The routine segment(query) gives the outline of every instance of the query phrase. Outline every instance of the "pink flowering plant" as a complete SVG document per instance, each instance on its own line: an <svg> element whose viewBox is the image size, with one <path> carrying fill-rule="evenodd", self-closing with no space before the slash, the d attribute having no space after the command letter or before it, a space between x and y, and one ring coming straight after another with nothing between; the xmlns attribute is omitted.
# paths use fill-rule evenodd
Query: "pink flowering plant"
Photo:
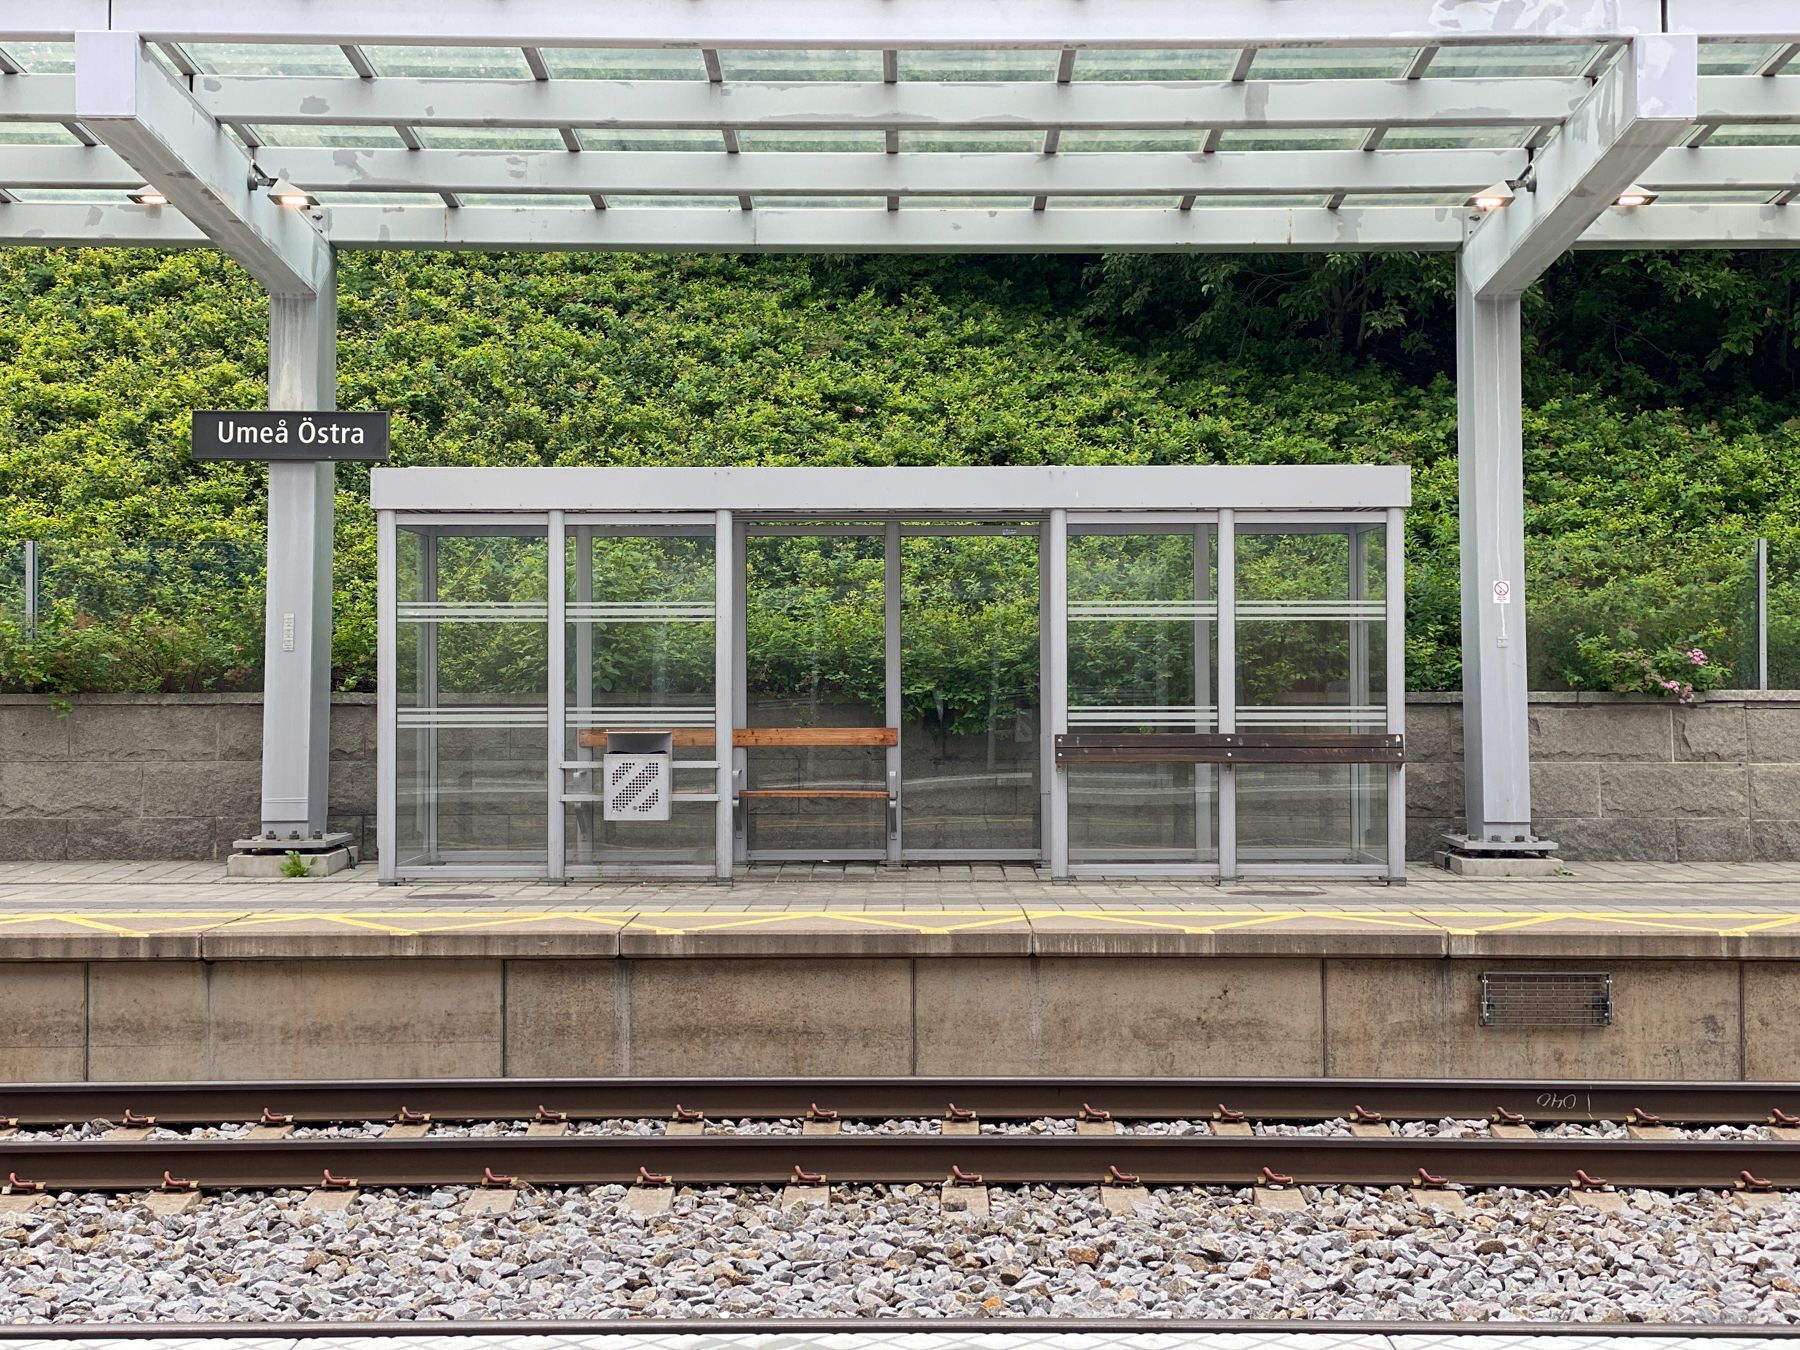
<svg viewBox="0 0 1800 1350"><path fill-rule="evenodd" d="M1666 645L1638 646L1636 633L1628 631L1615 637L1602 635L1578 637L1575 647L1576 658L1563 672L1572 688L1648 693L1668 697L1686 705L1696 702L1697 693L1724 687L1731 674L1730 667L1720 662L1710 649L1717 646L1721 634L1709 633Z"/></svg>

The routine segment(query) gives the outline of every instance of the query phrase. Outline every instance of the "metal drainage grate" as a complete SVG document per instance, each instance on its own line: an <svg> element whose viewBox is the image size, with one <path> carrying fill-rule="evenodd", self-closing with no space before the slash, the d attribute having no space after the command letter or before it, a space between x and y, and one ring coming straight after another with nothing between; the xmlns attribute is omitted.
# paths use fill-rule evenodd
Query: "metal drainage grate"
<svg viewBox="0 0 1800 1350"><path fill-rule="evenodd" d="M1482 1027L1591 1029L1611 1026L1615 1017L1610 972L1485 971L1481 975L1479 1022Z"/></svg>

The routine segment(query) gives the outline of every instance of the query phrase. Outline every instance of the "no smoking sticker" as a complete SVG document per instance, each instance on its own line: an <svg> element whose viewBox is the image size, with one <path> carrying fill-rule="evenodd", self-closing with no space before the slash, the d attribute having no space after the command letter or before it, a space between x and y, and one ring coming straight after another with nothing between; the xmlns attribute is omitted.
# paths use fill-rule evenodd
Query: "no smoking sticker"
<svg viewBox="0 0 1800 1350"><path fill-rule="evenodd" d="M1510 581L1497 579L1492 584L1493 601L1497 604L1510 604L1512 600L1512 587Z"/></svg>

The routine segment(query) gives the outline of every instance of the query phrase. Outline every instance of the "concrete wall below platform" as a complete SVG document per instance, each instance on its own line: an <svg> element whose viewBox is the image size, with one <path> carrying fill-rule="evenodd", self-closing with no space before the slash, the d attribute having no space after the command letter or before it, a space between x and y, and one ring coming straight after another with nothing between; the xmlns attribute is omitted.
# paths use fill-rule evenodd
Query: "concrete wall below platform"
<svg viewBox="0 0 1800 1350"><path fill-rule="evenodd" d="M1304 956L1275 958L1027 957L548 959L85 960L0 962L0 1080L141 1080L604 1075L1306 1075L1581 1079L1787 1079L1800 1052L1800 1025L1787 1013L1800 999L1800 961L1587 959L1578 962ZM1478 1026L1477 993L1483 969L1604 969L1613 974L1616 1024L1593 1030L1497 1030Z"/></svg>
<svg viewBox="0 0 1800 1350"><path fill-rule="evenodd" d="M1557 840L1570 860L1687 861L1800 860L1800 691L1718 694L1688 708L1650 698L1591 694L1536 694L1531 699L1534 801L1539 831ZM0 860L113 859L218 859L229 853L231 840L255 829L259 813L261 705L256 695L83 696L62 713L47 697L0 694ZM1409 851L1425 858L1444 831L1462 827L1461 706L1457 695L1417 694L1408 703ZM333 708L330 807L332 828L347 830L372 853L376 789L373 695L338 695Z"/></svg>

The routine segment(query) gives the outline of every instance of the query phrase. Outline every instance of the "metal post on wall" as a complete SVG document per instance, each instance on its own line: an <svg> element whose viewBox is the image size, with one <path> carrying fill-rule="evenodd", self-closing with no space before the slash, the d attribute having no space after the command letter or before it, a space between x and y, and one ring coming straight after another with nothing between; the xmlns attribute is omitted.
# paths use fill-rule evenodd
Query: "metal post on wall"
<svg viewBox="0 0 1800 1350"><path fill-rule="evenodd" d="M564 513L558 509L548 512L546 580L547 656L546 684L547 740L547 875L552 882L566 880L566 811L562 800L566 776L562 768L567 737L566 638L566 551Z"/></svg>
<svg viewBox="0 0 1800 1350"><path fill-rule="evenodd" d="M396 881L397 733L398 692L395 686L397 666L397 548L395 515L390 510L377 512L377 830L378 881L386 884Z"/></svg>
<svg viewBox="0 0 1800 1350"><path fill-rule="evenodd" d="M1049 512L1039 558L1042 580L1040 596L1042 649L1049 659L1043 673L1041 734L1050 808L1044 823L1045 844L1053 879L1069 877L1068 796L1068 771L1055 765L1055 738L1068 731L1068 658L1067 619L1068 573L1068 511L1058 508Z"/></svg>
<svg viewBox="0 0 1800 1350"><path fill-rule="evenodd" d="M1217 515L1217 639L1218 661L1217 694L1217 724L1220 734L1236 733L1237 661L1236 646L1235 511L1222 508ZM1218 872L1222 881L1236 880L1238 868L1236 769L1230 765L1219 766L1218 826Z"/></svg>
<svg viewBox="0 0 1800 1350"><path fill-rule="evenodd" d="M902 556L900 521L890 519L884 527L884 715L887 727L900 728L902 715L901 663ZM903 747L897 739L895 744L886 748L884 766L889 799L886 838L886 861L889 866L901 863L903 845L901 804Z"/></svg>
<svg viewBox="0 0 1800 1350"><path fill-rule="evenodd" d="M733 803L733 717L737 694L737 634L740 618L735 567L737 553L733 511L723 509L715 513L714 556L715 571L714 592L715 634L714 672L715 778L716 803L714 876L729 881L733 872L734 834Z"/></svg>
<svg viewBox="0 0 1800 1350"><path fill-rule="evenodd" d="M1386 511L1383 592L1386 601L1384 643L1385 662L1386 728L1389 734L1404 737L1406 710L1405 574L1404 510L1392 507ZM1390 881L1404 881L1406 865L1406 829L1405 762L1387 769L1387 830L1388 874Z"/></svg>
<svg viewBox="0 0 1800 1350"><path fill-rule="evenodd" d="M1768 643L1768 540L1764 537L1757 537L1755 558L1756 568L1756 653L1759 690L1767 690L1769 686Z"/></svg>
<svg viewBox="0 0 1800 1350"><path fill-rule="evenodd" d="M38 541L26 540L23 545L23 604L24 626L27 636L35 634L37 624L39 599L38 566Z"/></svg>

